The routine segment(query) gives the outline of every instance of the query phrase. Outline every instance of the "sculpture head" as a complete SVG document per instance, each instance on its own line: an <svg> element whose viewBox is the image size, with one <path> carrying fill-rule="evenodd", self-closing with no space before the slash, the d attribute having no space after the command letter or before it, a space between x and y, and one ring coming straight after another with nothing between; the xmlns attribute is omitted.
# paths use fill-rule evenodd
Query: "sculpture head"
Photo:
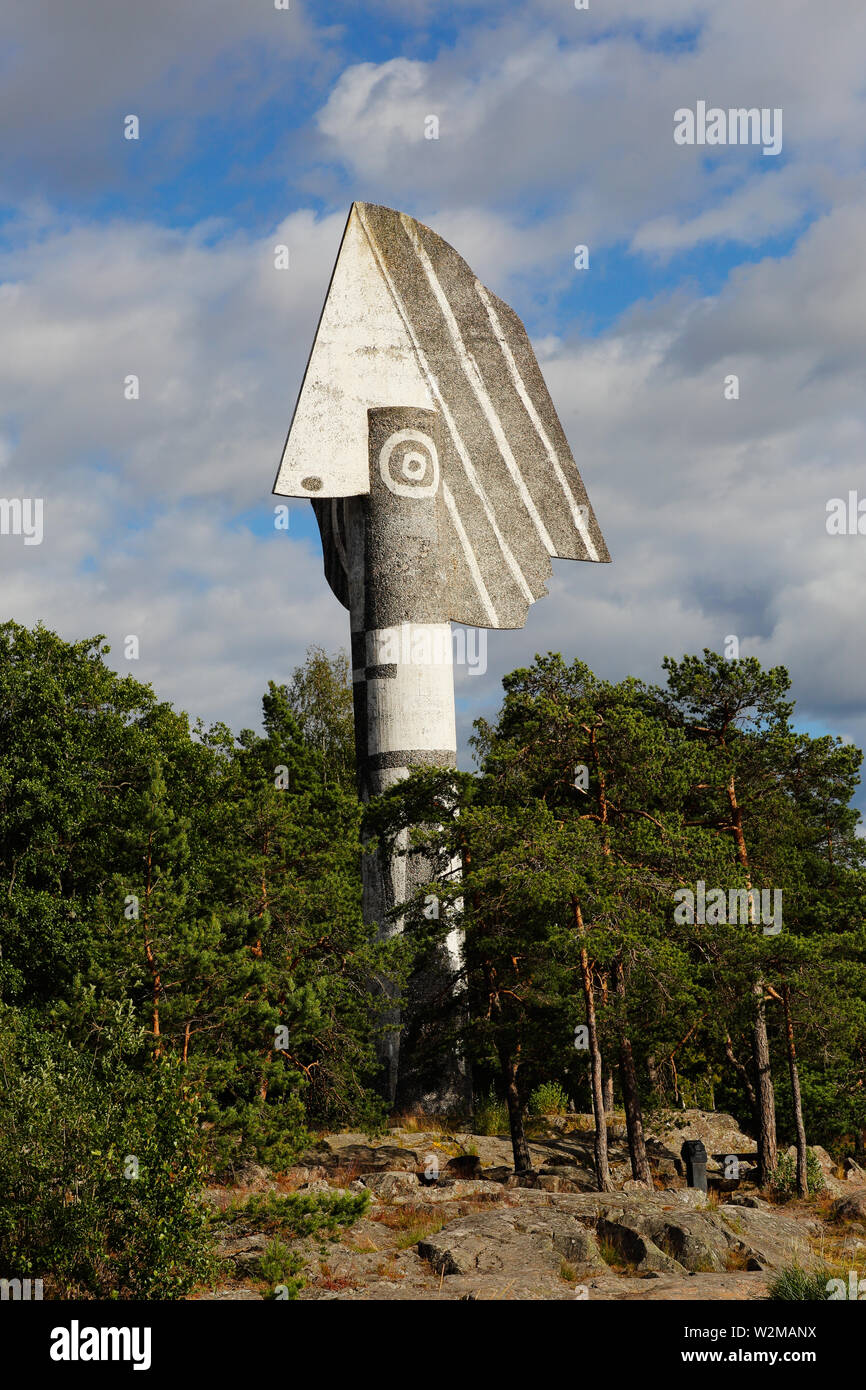
<svg viewBox="0 0 866 1390"><path fill-rule="evenodd" d="M422 620L414 605L423 598L425 620L512 629L524 625L529 605L545 594L553 557L606 562L610 557L524 327L512 310L482 285L454 249L424 225L391 209L355 202L350 213L274 487L278 495L311 498L321 530L328 583L346 607L350 606L345 539L350 498L365 498L367 548L417 574L406 599L407 617Z"/></svg>

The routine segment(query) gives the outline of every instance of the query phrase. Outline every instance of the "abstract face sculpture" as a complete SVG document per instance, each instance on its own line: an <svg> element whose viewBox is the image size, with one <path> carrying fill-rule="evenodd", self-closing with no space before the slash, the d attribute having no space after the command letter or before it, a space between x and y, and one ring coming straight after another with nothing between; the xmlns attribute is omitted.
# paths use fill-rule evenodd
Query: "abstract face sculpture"
<svg viewBox="0 0 866 1390"><path fill-rule="evenodd" d="M545 595L554 557L607 562L609 555L523 325L511 309L482 285L456 251L427 227L389 208L355 202L350 212L273 491L279 495L311 498L321 531L326 579L350 614L359 788L363 798L377 794L417 765L456 766L456 737L449 623L488 628L522 628L530 604ZM382 924L388 909L424 880L423 866L400 861L365 865L365 916ZM406 623L429 641L413 642L409 661L399 632ZM389 1055L392 1095L398 1079L396 1040ZM451 941L451 965L459 972L459 942Z"/></svg>
<svg viewBox="0 0 866 1390"><path fill-rule="evenodd" d="M492 628L516 628L524 625L529 604L545 594L553 556L603 562L609 555L523 325L510 308L481 285L463 259L435 233L405 215L383 207L355 203L349 217L275 485L278 495L314 498L325 542L328 579L339 599L350 608L345 563L337 538L342 524L338 499L368 496L377 476L395 498L439 499L444 583L439 619ZM393 413L384 458L370 452L368 411L408 411L405 424ZM423 420L440 424L436 439L418 420L417 411L430 412Z"/></svg>

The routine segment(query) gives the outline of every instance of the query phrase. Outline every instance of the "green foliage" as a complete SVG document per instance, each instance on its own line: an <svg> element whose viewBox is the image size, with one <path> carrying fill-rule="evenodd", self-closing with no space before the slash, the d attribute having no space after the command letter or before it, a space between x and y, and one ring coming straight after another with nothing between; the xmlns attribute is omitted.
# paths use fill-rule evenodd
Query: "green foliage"
<svg viewBox="0 0 866 1390"><path fill-rule="evenodd" d="M276 1297L279 1289L279 1297L296 1300L306 1281L300 1275L304 1265L303 1258L293 1251L276 1236L269 1244L262 1256L259 1267L260 1278L275 1290L272 1296Z"/></svg>
<svg viewBox="0 0 866 1390"><path fill-rule="evenodd" d="M264 701L264 738L245 730L221 763L203 849L204 884L220 907L220 927L225 944L217 959L236 961L230 999L222 992L215 1012L210 973L194 972L205 992L174 1011L177 1046L191 1017L205 1044L189 1054L192 1065L203 1070L212 1099L209 1110L213 1141L226 1161L250 1151L274 1167L287 1166L308 1142L303 1116L322 1125L377 1124L382 1109L368 1086L375 1072L372 983L382 951L361 918L360 809L354 793L321 778L322 756L304 743L285 690L272 684Z"/></svg>
<svg viewBox="0 0 866 1390"><path fill-rule="evenodd" d="M477 1134L489 1136L501 1135L508 1127L508 1119L506 1106L495 1094L492 1088L485 1095L476 1100L473 1119L473 1128Z"/></svg>
<svg viewBox="0 0 866 1390"><path fill-rule="evenodd" d="M305 1282L301 1275L304 1259L286 1243L314 1235L336 1236L341 1230L348 1229L369 1210L370 1193L350 1194L325 1192L312 1194L286 1194L268 1193L237 1201L210 1218L215 1228L262 1232L273 1236L260 1262L259 1276L275 1290L273 1297L296 1299Z"/></svg>
<svg viewBox="0 0 866 1390"><path fill-rule="evenodd" d="M776 1167L771 1178L771 1186L781 1193L791 1194L796 1191L796 1173L797 1169L796 1156L785 1153L778 1155ZM816 1195L826 1190L826 1184L821 1166L817 1156L811 1148L807 1148L806 1159L807 1187L810 1195Z"/></svg>
<svg viewBox="0 0 866 1390"><path fill-rule="evenodd" d="M204 1171L231 1176L253 1159L284 1168L308 1145L311 1129L346 1125L381 1134L387 1111L377 1092L376 1048L381 980L400 981L457 927L465 933L463 1009L451 1011L448 1036L424 1019L417 1039L435 1073L443 1045L459 1044L488 1093L475 1107L478 1131L519 1135L523 1112L591 1104L586 1033L591 1003L604 1070L636 1071L640 1105L715 1103L751 1126L752 1043L764 1015L781 1143L796 1132L789 1040L792 1033L808 1137L856 1153L866 1130L866 848L851 801L859 779L860 751L832 737L813 738L797 729L786 671L711 653L665 661L666 686L601 681L582 663L550 654L507 676L498 718L476 724L477 774L421 769L366 808L365 835L382 848L406 833L431 866L431 881L393 911L407 926L385 945L361 915L361 809L354 789L349 663L315 648L287 685L268 685L261 732L194 726L141 683L111 671L101 638L68 644L46 629L0 624L0 1056L4 1073L0 1165L0 1234L7 1268L90 1294L173 1298L208 1271L207 1232L196 1200ZM783 931L766 935L755 918L689 920L679 900L701 882L728 902L762 889L783 890ZM249 1208L279 1240L337 1228L360 1212L300 1197ZM138 1157L141 1177L122 1178L126 1155ZM440 901L438 917L427 918L428 893ZM791 1180L782 1158L776 1180Z"/></svg>
<svg viewBox="0 0 866 1390"><path fill-rule="evenodd" d="M558 1082L552 1081L543 1083L532 1092L529 1101L529 1113L534 1116L557 1115L563 1115L567 1113L568 1107L568 1095Z"/></svg>
<svg viewBox="0 0 866 1390"><path fill-rule="evenodd" d="M769 1283L766 1298L772 1301L829 1301L830 1295L827 1287L834 1274L826 1267L816 1271L807 1271L796 1265L790 1265L781 1270Z"/></svg>
<svg viewBox="0 0 866 1390"><path fill-rule="evenodd" d="M866 849L852 803L861 753L833 738L814 739L795 728L787 671L707 652L664 663L667 687L602 682L583 664L550 654L507 676L499 718L475 724L479 775L422 772L393 788L369 814L378 835L428 825L424 853L436 866L436 881L422 888L442 901L439 929L464 928L469 1007L462 1043L478 1071L515 1096L514 1130L538 1085L553 1081L578 1102L590 1104L588 1051L575 1032L588 1026L587 986L591 992L600 1053L608 1070L622 1063L623 1040L628 1039L643 1106L692 1104L730 1107L744 1127L752 1129L753 1043L765 1017L781 1140L794 1135L783 990L788 998L808 1134L847 1143L866 1128ZM763 932L761 891L783 898L783 931ZM700 888L713 893L716 911L689 917L681 902ZM728 920L728 904L748 906L750 889L756 893L758 911ZM418 902L398 905L423 942ZM463 861L462 881L449 874L454 859Z"/></svg>
<svg viewBox="0 0 866 1390"><path fill-rule="evenodd" d="M266 1232L277 1232L288 1237L299 1238L322 1232L333 1234L352 1225L369 1211L370 1194L366 1192L354 1195L335 1192L308 1194L302 1193L285 1195L271 1193L254 1196L233 1204L213 1219L219 1224L241 1224Z"/></svg>
<svg viewBox="0 0 866 1390"><path fill-rule="evenodd" d="M284 688L286 700L294 715L300 732L307 745L319 755L322 781L337 783L347 790L354 788L356 778L352 678L348 655L342 651L329 658L322 648L315 645L309 648L304 665L296 669L288 687Z"/></svg>
<svg viewBox="0 0 866 1390"><path fill-rule="evenodd" d="M224 726L191 731L187 719L157 701L149 687L110 671L101 638L70 645L43 628L28 630L10 622L0 627L0 882L0 997L21 1007L39 1008L80 1049L121 1003L147 1032L154 1061L176 1060L201 1100L213 1165L226 1175L254 1159L285 1168L309 1142L309 1123L381 1125L383 1107L370 1087L376 1071L371 983L383 954L361 917L359 804L346 785L346 664L315 651L288 688L271 685L264 699L263 735L244 730L236 740ZM342 690L336 714L328 701Z"/></svg>
<svg viewBox="0 0 866 1390"><path fill-rule="evenodd" d="M361 915L360 810L348 773L351 692L345 662L315 651L288 688L271 685L263 700L263 733L196 726L156 698L150 687L111 671L101 638L69 644L45 629L0 624L0 979L7 1077L3 1134L19 1133L34 1164L5 1152L0 1160L7 1189L2 1221L7 1267L30 1265L58 1286L103 1295L174 1297L206 1270L203 1223L195 1201L205 1170L228 1176L254 1159L285 1168L309 1142L309 1125L357 1123L371 1130L382 1125L384 1107L370 1085L376 1075L373 981L387 956ZM126 1182L120 1172L125 1154L138 1156L142 1177ZM22 1061L12 1059L11 1037L26 1045Z"/></svg>
<svg viewBox="0 0 866 1390"><path fill-rule="evenodd" d="M3 1079L0 1113L0 1264L15 1275L41 1277L53 1297L177 1299L214 1271L206 1216L199 1199L205 1167L197 1098L184 1086L180 1068L170 1060L153 1067L127 1012L121 1011L100 1036L90 1057L77 1051L62 1037L46 1032L20 1012L0 1006L0 1067Z"/></svg>

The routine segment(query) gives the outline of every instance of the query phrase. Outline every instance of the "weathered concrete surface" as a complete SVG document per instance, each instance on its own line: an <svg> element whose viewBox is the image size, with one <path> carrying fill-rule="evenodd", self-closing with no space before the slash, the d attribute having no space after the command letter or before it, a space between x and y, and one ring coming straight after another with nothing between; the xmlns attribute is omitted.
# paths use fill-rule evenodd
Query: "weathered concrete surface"
<svg viewBox="0 0 866 1390"><path fill-rule="evenodd" d="M344 548L349 578L354 708L359 794L366 802L407 776L412 766L456 767L456 731L450 623L442 620L442 590L450 581L447 520L439 482L442 428L436 412L388 408L369 411L370 495L343 502ZM403 1020L395 1008L385 1009L382 1020L392 1026L381 1045L388 1093L393 1104L418 1104L465 1110L470 1100L468 1070L444 1039L462 1005L457 990L462 958L460 933L452 929L409 983ZM436 867L412 848L406 831L393 854L383 848L362 858L363 908L366 921L379 923L383 937L403 930L403 919L389 916L396 905L411 900L422 885L438 877ZM452 1001L442 1018L435 1017L435 1000ZM382 983L386 996L392 993L387 981Z"/></svg>
<svg viewBox="0 0 866 1390"><path fill-rule="evenodd" d="M434 411L441 417L441 488L455 537L446 550L463 557L440 619L493 627L522 627L528 604L543 596L553 557L606 561L610 558L524 327L512 310L483 286L457 252L430 229L401 213L371 204L353 204L275 484L276 494L327 499L365 496L369 491L367 412L389 406ZM338 509L318 505L317 514L328 528L340 526ZM346 607L348 594L338 566L327 577Z"/></svg>

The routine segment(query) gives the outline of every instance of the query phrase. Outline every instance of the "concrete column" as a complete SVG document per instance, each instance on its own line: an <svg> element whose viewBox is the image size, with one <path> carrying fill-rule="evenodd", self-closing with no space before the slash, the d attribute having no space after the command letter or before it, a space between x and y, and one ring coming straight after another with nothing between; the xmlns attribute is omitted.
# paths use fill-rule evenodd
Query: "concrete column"
<svg viewBox="0 0 866 1390"><path fill-rule="evenodd" d="M430 621L430 611L441 607L445 547L441 541L442 509L439 466L439 420L435 411L391 408L369 411L370 495L346 501L343 514L351 614L353 678L359 793L367 801L407 775L412 766L456 767L456 731L450 622ZM423 1105L434 1110L466 1104L467 1071L461 1059L437 1055L433 1067L424 1066L424 1055L434 1051L436 1024L420 1020L433 997L454 996L454 981L461 967L460 933L454 930L437 958L411 980L407 1013L402 1020L396 1008L387 1009L384 1021L392 1026L381 1048L391 1104ZM369 855L364 858L364 914L386 937L402 930L402 921L387 920L388 911L431 878L433 870L420 856L398 853L391 859ZM403 1023L412 1037L401 1067L399 1029ZM394 993L388 982L382 982L385 993Z"/></svg>

